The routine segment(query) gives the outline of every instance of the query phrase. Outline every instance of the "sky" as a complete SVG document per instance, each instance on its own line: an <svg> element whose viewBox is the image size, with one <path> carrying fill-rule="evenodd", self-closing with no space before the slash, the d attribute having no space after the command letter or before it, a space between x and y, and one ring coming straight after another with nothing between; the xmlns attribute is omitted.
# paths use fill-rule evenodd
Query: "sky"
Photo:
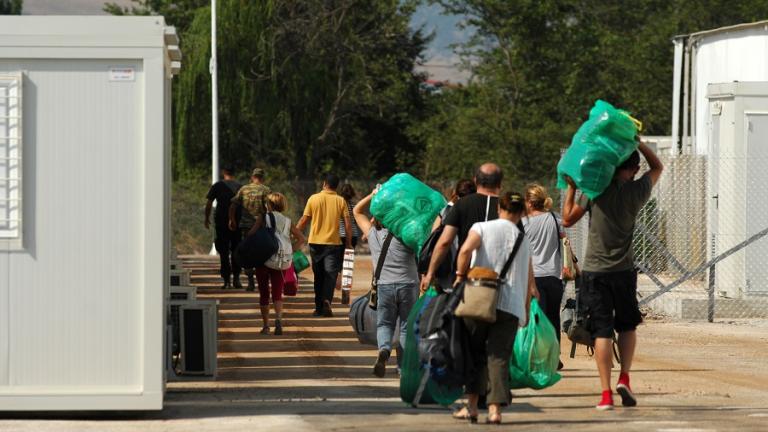
<svg viewBox="0 0 768 432"><path fill-rule="evenodd" d="M427 72L431 79L442 81L448 80L454 82L466 82L469 77L469 73L458 68L459 59L450 45L466 41L471 37L471 30L458 28L458 24L462 21L462 17L453 15L447 16L442 13L442 8L438 5L424 5L414 14L411 24L412 28L423 28L426 34L434 32L434 39L428 47L424 56L426 61L424 66L417 68ZM28 15L95 15L104 14L103 7L105 0L24 0L23 14ZM131 0L108 0L123 5L131 5Z"/></svg>

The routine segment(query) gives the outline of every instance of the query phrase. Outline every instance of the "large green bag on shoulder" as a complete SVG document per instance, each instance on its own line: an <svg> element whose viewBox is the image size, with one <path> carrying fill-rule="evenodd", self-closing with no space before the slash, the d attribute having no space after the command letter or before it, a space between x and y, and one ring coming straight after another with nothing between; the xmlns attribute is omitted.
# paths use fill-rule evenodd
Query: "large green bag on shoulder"
<svg viewBox="0 0 768 432"><path fill-rule="evenodd" d="M422 367L418 349L418 322L427 302L431 301L438 294L431 288L418 299L409 314L406 329L406 341L401 364L400 383L400 395L403 402L412 406L424 373L430 373ZM463 390L440 385L429 379L418 404L439 404L445 406L452 404L462 396Z"/></svg>
<svg viewBox="0 0 768 432"><path fill-rule="evenodd" d="M526 326L518 330L514 344L513 353L509 362L510 380L510 387L514 389L523 388L542 389L554 385L562 378L557 371L560 353L560 349L555 329L543 312L536 299L533 299L530 308L530 316Z"/></svg>
<svg viewBox="0 0 768 432"><path fill-rule="evenodd" d="M419 256L422 246L431 232L433 223L438 214L446 205L446 200L441 194L407 173L401 173L393 176L383 185L373 198L370 207L371 214L386 228L401 241Z"/></svg>
<svg viewBox="0 0 768 432"><path fill-rule="evenodd" d="M567 175L572 178L577 186L588 198L593 199L600 195L609 185L613 177L616 167L628 159L637 148L636 136L642 126L640 122L632 118L628 112L615 108L609 103L602 100L597 100L589 115L589 119L583 123L573 138L570 146L558 164L558 188L564 189L568 186L563 176Z"/></svg>

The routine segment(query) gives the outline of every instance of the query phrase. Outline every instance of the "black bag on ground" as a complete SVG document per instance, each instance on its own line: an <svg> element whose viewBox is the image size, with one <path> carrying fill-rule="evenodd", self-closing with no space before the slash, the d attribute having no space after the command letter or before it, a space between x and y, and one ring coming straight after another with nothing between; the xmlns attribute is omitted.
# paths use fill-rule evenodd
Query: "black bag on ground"
<svg viewBox="0 0 768 432"><path fill-rule="evenodd" d="M464 325L463 319L455 316L454 312L461 298L462 284L456 288L455 292L438 294L426 307L420 318L419 325L419 333L420 337L418 347L420 360L429 376L434 382L444 386L462 386L466 383L468 374L472 371L472 363L467 332Z"/></svg>
<svg viewBox="0 0 768 432"><path fill-rule="evenodd" d="M245 269L249 269L263 266L265 262L277 252L279 248L279 244L274 231L275 223L274 215L268 214L265 216L271 218L270 222L271 228L264 224L251 235L247 237L240 242L236 251L236 256L241 266Z"/></svg>
<svg viewBox="0 0 768 432"><path fill-rule="evenodd" d="M350 323L360 343L366 345L378 346L377 337L377 311L369 307L369 301L371 293L370 292L365 295L359 297L354 300L350 306L349 317ZM393 336L392 343L393 348L399 346L400 322L398 318Z"/></svg>

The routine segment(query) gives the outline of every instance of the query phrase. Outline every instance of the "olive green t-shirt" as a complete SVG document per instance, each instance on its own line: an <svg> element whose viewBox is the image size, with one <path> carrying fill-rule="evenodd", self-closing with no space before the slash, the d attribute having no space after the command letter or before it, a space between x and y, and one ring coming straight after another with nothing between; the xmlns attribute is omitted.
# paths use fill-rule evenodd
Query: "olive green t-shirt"
<svg viewBox="0 0 768 432"><path fill-rule="evenodd" d="M622 182L615 179L601 195L591 201L583 194L579 200L578 205L590 211L590 222L586 256L583 261L583 270L591 272L614 272L634 269L634 259L632 247L633 235L637 215L650 197L653 185L650 176L646 174L637 180Z"/></svg>

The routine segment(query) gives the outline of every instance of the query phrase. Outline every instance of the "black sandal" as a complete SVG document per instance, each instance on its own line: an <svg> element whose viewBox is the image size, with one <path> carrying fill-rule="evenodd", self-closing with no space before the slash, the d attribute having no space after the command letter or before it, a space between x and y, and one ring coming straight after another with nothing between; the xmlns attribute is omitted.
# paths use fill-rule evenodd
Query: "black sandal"
<svg viewBox="0 0 768 432"><path fill-rule="evenodd" d="M478 415L470 415L469 406L465 405L458 410L454 411L452 414L453 419L458 420L464 421L468 421L472 424L476 424L478 420ZM464 410L466 410L466 414L457 415Z"/></svg>
<svg viewBox="0 0 768 432"><path fill-rule="evenodd" d="M501 425L502 423L502 417L500 413L496 413L498 414L489 414L487 419L486 420L486 424L493 425ZM497 418L492 420L492 417L496 417Z"/></svg>

